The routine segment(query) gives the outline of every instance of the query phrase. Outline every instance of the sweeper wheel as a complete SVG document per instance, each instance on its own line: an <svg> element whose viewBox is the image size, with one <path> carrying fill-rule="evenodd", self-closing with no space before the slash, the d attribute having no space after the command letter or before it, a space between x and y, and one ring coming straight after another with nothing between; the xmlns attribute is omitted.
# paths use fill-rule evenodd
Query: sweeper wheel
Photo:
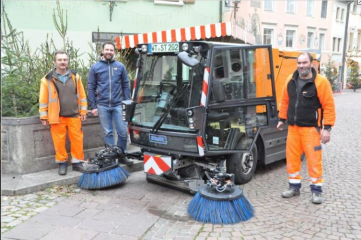
<svg viewBox="0 0 361 240"><path fill-rule="evenodd" d="M235 175L235 183L238 184L244 184L250 182L255 172L257 164L258 153L257 146L255 143L250 154L242 153L236 153L229 155L226 162L227 166L227 172L232 173Z"/></svg>

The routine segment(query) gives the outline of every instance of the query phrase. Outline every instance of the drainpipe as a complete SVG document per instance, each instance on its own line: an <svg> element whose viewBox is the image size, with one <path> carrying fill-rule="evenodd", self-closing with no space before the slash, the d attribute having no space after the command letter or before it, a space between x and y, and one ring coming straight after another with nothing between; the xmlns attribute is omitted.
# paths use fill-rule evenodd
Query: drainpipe
<svg viewBox="0 0 361 240"><path fill-rule="evenodd" d="M346 58L345 60L346 53L347 39L348 31L349 15L350 9L350 5L355 1L348 1L347 4L347 10L346 19L344 35L344 39L343 50L342 57L341 62L342 60L342 66L340 74L341 74L341 81L343 88L345 87L344 84L344 72L346 65Z"/></svg>
<svg viewBox="0 0 361 240"><path fill-rule="evenodd" d="M223 4L223 1L219 1L219 23L222 23L223 7L222 8Z"/></svg>

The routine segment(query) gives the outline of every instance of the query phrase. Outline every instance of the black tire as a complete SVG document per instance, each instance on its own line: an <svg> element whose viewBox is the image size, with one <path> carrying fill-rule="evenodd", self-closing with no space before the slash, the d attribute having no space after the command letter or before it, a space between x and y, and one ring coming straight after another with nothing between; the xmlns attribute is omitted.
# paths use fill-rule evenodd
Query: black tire
<svg viewBox="0 0 361 240"><path fill-rule="evenodd" d="M229 173L233 173L235 176L235 184L244 184L250 181L251 181L252 178L255 172L257 164L258 153L256 144L255 143L250 154L246 154L243 161L242 161L244 153L236 153L228 156L227 159L227 172Z"/></svg>

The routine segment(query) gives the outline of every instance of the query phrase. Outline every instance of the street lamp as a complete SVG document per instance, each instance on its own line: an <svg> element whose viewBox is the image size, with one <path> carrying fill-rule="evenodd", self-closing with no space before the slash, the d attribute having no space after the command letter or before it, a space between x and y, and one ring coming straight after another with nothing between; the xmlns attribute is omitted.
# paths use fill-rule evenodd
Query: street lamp
<svg viewBox="0 0 361 240"><path fill-rule="evenodd" d="M344 81L344 71L346 63L345 57L346 55L347 37L348 29L349 18L350 6L354 1L348 1L347 4L346 22L345 24L344 39L343 50L342 57L341 62L342 60L342 65L340 75L341 73L341 82L343 85Z"/></svg>
<svg viewBox="0 0 361 240"><path fill-rule="evenodd" d="M235 11L234 16L235 22L236 20L236 13L238 8L238 4L242 1L240 0L233 0Z"/></svg>

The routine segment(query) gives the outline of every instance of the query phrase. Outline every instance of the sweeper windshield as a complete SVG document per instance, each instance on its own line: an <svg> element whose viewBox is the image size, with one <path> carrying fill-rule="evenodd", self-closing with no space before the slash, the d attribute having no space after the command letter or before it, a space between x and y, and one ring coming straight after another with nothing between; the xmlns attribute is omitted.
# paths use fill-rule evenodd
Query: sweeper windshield
<svg viewBox="0 0 361 240"><path fill-rule="evenodd" d="M193 67L187 66L181 62L177 55L162 55L144 56L139 75L140 77L134 100L137 104L137 109L141 111L142 118L135 117L133 122L134 126L150 128L156 131L161 130L169 130L183 132L195 132L195 130L190 129L187 122L186 109L195 106L199 106L200 102L204 69L200 63Z"/></svg>

